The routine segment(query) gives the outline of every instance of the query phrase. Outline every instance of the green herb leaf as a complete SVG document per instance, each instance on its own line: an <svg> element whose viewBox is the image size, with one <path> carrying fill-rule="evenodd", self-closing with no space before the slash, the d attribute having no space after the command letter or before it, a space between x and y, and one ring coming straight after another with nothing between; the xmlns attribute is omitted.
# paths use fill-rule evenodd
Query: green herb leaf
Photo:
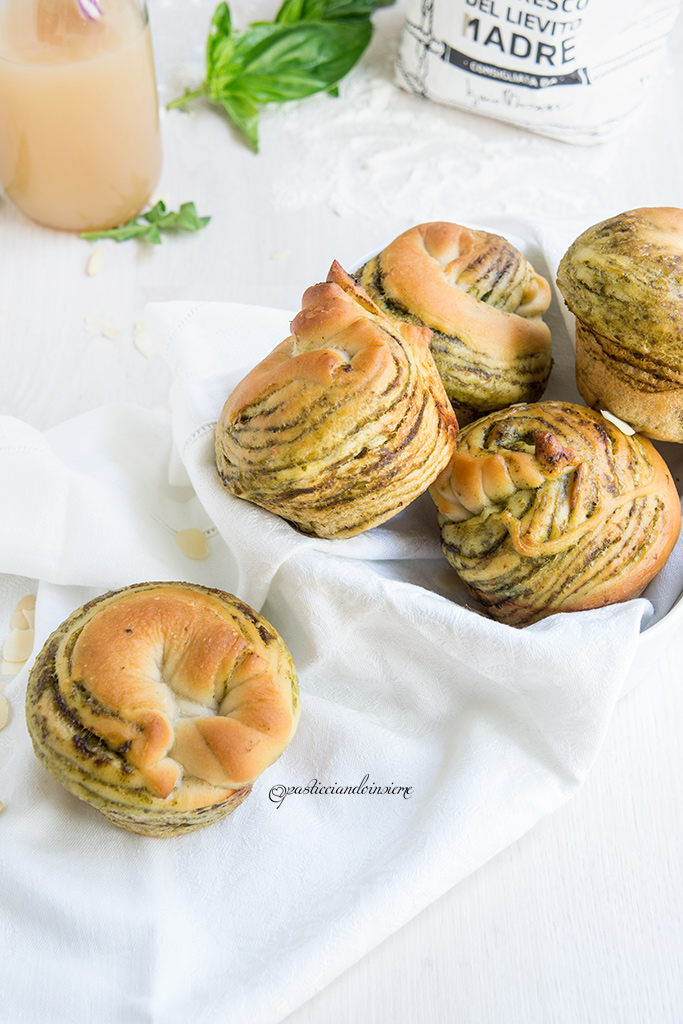
<svg viewBox="0 0 683 1024"><path fill-rule="evenodd" d="M225 93L219 101L231 122L241 131L255 152L258 151L258 117L259 109L258 104L247 95L241 95L237 88Z"/></svg>
<svg viewBox="0 0 683 1024"><path fill-rule="evenodd" d="M220 3L212 19L206 50L206 77L201 87L171 102L168 107L182 106L201 95L222 108L230 120L243 134L254 150L258 151L258 116L262 105L305 98L319 92L338 95L338 83L359 60L370 41L373 29L370 17L377 8L390 5L395 0L284 0L274 22L255 22L243 31L234 31L228 3Z"/></svg>
<svg viewBox="0 0 683 1024"><path fill-rule="evenodd" d="M214 13L207 42L206 55L207 77L220 76L225 70L230 68L234 53L235 40L232 29L232 23L230 11L227 3L223 2L218 7Z"/></svg>
<svg viewBox="0 0 683 1024"><path fill-rule="evenodd" d="M221 102L236 93L258 105L304 98L313 94L333 87L352 68L370 41L372 29L368 20L360 22L320 23L274 26L264 35L261 31L252 33L251 28L242 34L235 48L235 59L240 61L240 74L233 76L222 75L218 80L214 75L208 82L207 95L215 101Z"/></svg>
<svg viewBox="0 0 683 1024"><path fill-rule="evenodd" d="M81 237L87 240L111 239L120 242L135 238L154 244L162 244L161 232L197 231L206 226L211 218L207 216L202 217L198 216L193 202L183 203L178 212L167 211L163 201L159 201L152 209L119 227L97 231L81 233Z"/></svg>
<svg viewBox="0 0 683 1024"><path fill-rule="evenodd" d="M370 17L377 8L392 5L395 0L284 0L275 20L278 23L289 23L305 21L328 20L337 20L349 17Z"/></svg>

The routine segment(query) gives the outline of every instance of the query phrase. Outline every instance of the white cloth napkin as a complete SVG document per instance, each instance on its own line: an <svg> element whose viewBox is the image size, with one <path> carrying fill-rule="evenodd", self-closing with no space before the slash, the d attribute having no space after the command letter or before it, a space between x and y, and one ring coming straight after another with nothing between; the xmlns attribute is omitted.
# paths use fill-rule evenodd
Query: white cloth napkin
<svg viewBox="0 0 683 1024"><path fill-rule="evenodd" d="M110 407L87 414L43 435L15 419L0 420L0 571L39 580L36 649L74 607L108 589L147 579L185 579L229 590L265 614L282 634L299 669L303 706L300 728L283 757L258 780L250 798L227 820L184 838L160 840L128 835L64 791L38 763L31 750L22 708L26 669L6 686L14 717L0 736L0 797L7 805L0 821L0 1020L5 1024L70 1024L77 1019L123 1024L223 1024L227 1021L275 1024L410 918L553 811L581 785L598 752L638 642L639 630L656 615L648 598L593 612L554 616L521 631L490 621L474 611L441 554L434 508L426 495L391 522L355 539L332 542L302 537L283 521L224 492L214 471L212 428L231 386L288 332L289 313L234 305L173 303L149 307L147 317L175 372L172 422L134 407ZM559 311L555 306L556 364L550 397L575 397L567 375L572 355ZM173 534L190 526L208 534L208 559L193 562L180 551ZM657 601L660 616L682 590L678 567Z"/></svg>

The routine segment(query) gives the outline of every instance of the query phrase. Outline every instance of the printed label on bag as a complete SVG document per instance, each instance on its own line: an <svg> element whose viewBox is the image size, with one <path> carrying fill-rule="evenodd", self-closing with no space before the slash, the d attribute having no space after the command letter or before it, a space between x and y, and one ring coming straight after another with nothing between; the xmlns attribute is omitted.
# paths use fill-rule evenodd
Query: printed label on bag
<svg viewBox="0 0 683 1024"><path fill-rule="evenodd" d="M396 67L398 81L405 89L435 100L520 124L537 131L576 142L599 141L642 100L643 86L654 73L667 35L678 12L680 0L467 0L414 0L409 4Z"/></svg>

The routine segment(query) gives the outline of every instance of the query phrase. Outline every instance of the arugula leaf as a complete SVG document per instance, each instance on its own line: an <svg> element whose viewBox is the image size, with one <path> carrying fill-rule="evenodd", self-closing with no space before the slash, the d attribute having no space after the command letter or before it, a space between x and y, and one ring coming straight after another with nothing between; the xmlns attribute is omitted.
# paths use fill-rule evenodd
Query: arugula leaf
<svg viewBox="0 0 683 1024"><path fill-rule="evenodd" d="M198 90L190 91L168 104L169 108L183 106L202 95L221 108L254 149L258 152L258 118L261 107L266 104L305 98L320 91L338 96L338 83L358 61L369 44L373 30L371 16L378 7L389 6L395 0L284 0L273 22L255 22L242 31L235 31L227 2L220 3L213 15L206 48L206 78Z"/></svg>
<svg viewBox="0 0 683 1024"><path fill-rule="evenodd" d="M81 237L90 241L108 238L120 242L135 238L157 245L162 242L161 232L189 231L194 232L206 226L212 218L198 216L193 202L183 203L177 212L167 211L163 201L159 201L151 210L132 219L122 226L114 228L82 233Z"/></svg>

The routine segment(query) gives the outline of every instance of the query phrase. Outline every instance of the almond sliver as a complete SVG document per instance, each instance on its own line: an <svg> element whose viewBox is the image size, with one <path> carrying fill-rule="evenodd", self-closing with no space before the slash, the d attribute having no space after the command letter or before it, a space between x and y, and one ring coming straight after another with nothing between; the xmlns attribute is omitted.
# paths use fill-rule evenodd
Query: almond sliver
<svg viewBox="0 0 683 1024"><path fill-rule="evenodd" d="M3 659L0 663L0 672L5 675L14 676L18 674L27 662L11 662Z"/></svg>
<svg viewBox="0 0 683 1024"><path fill-rule="evenodd" d="M36 595L27 595L19 600L15 608L10 623L11 627L15 629L25 630L25 629L34 627Z"/></svg>
<svg viewBox="0 0 683 1024"><path fill-rule="evenodd" d="M8 701L4 694L0 693L0 730L5 727L9 720L10 714L10 706Z"/></svg>
<svg viewBox="0 0 683 1024"><path fill-rule="evenodd" d="M136 321L133 330L133 340L136 348L144 357L149 358L157 353L156 346L154 338L142 317Z"/></svg>
<svg viewBox="0 0 683 1024"><path fill-rule="evenodd" d="M84 319L84 326L89 333L96 335L100 335L110 340L115 339L120 333L120 329L114 324L98 316L92 315L86 315Z"/></svg>
<svg viewBox="0 0 683 1024"><path fill-rule="evenodd" d="M198 560L205 559L208 555L208 545L206 536L204 532L195 528L191 528L174 533L175 539L179 547L187 557Z"/></svg>
<svg viewBox="0 0 683 1024"><path fill-rule="evenodd" d="M628 436L634 435L637 431L629 424L607 410L601 408L600 411L601 415L616 426L620 431Z"/></svg>
<svg viewBox="0 0 683 1024"><path fill-rule="evenodd" d="M34 638L34 630L28 629L14 629L5 640L2 652L3 659L10 662L18 662L23 663L30 657L33 646Z"/></svg>
<svg viewBox="0 0 683 1024"><path fill-rule="evenodd" d="M102 268L103 260L103 254L101 248L97 247L90 254L86 266L86 274L91 277L99 274Z"/></svg>

